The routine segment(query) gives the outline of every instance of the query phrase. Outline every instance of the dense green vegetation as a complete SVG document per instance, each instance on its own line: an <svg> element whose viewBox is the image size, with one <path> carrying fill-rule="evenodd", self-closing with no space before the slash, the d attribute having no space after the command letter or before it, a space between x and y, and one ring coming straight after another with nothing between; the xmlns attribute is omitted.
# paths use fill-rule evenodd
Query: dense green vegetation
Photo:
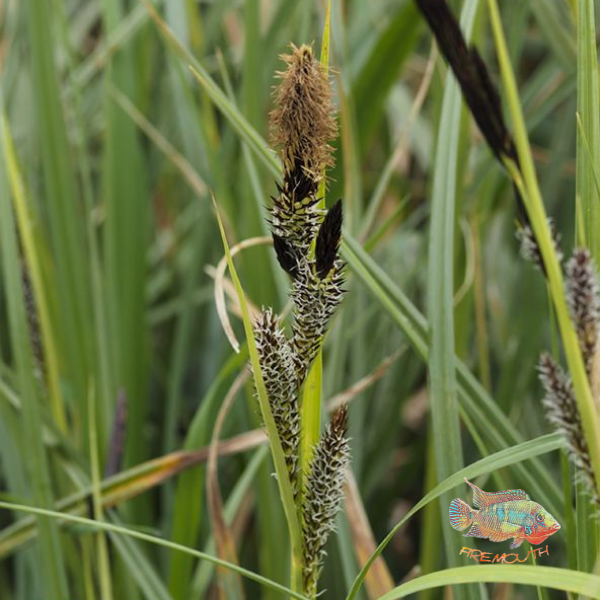
<svg viewBox="0 0 600 600"><path fill-rule="evenodd" d="M413 0L331 1L329 30L326 1L192 0L0 0L0 599L5 600L165 600L305 597L291 579L288 525L274 471L281 456L266 441L252 379L242 314L268 306L288 312L289 279L277 263L266 220L282 167L268 140L272 90L290 44L312 43L318 57L326 40L339 129L325 204L343 198L347 293L332 324L304 399L322 399L322 430L336 406L348 404L351 468L336 533L330 537L320 587L327 599L389 600L418 592L420 598L438 598L452 584L455 598L507 598L600 597L599 529L588 489L569 458L564 438L548 423L536 370L541 352L550 351L571 376L593 474L599 472L599 391L593 371L589 378L569 315L561 268L544 211L553 221L565 259L580 245L600 264L600 125L595 0L451 1L466 38L479 49L497 88L517 155L496 160L462 99L461 92ZM521 488L558 519L563 528L548 540L549 554L522 565L479 565L459 554L462 545L506 553L510 544L463 538L447 521L451 499L472 500L465 476L487 491ZM546 270L539 270L520 256L515 223L521 220L514 189L520 191ZM243 296L227 263L224 244L230 247ZM317 424L315 411L301 421Z"/></svg>

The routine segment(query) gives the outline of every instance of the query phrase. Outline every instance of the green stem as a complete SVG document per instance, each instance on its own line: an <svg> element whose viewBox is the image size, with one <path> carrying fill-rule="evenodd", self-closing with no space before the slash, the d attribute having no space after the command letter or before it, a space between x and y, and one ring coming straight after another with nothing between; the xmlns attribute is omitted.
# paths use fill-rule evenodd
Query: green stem
<svg viewBox="0 0 600 600"><path fill-rule="evenodd" d="M323 368L322 357L322 352L319 351L311 367L304 386L303 398L301 410L301 429L302 433L301 442L301 472L308 475L310 460L311 462L313 449L318 442L320 437L321 415L322 377Z"/></svg>
<svg viewBox="0 0 600 600"><path fill-rule="evenodd" d="M322 355L322 349L320 348L308 374L304 387L302 401L300 409L301 423L300 463L301 475L304 481L310 470L310 464L314 448L320 439L322 403L322 374L323 370ZM326 74L328 74L329 66L329 51L331 3L330 0L327 4L322 40L320 61ZM319 209L325 209L326 182L325 175L325 170L323 170L323 177L319 184L318 196L320 199L318 205ZM292 563L292 578L298 577L293 561ZM302 507L297 507L300 515ZM303 582L302 571L299 577Z"/></svg>

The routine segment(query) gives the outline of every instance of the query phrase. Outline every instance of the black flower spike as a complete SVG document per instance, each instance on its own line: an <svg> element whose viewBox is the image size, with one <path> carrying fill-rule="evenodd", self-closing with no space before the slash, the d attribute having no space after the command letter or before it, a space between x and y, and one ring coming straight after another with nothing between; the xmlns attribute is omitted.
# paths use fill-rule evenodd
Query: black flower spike
<svg viewBox="0 0 600 600"><path fill-rule="evenodd" d="M502 111L500 96L485 64L476 48L468 46L456 19L445 0L414 0L427 21L437 41L441 51L452 70L459 84L466 103L488 145L503 167L505 158L509 158L518 165L518 157L514 140L506 125ZM523 224L529 224L529 218L519 191L513 185L520 219Z"/></svg>
<svg viewBox="0 0 600 600"><path fill-rule="evenodd" d="M339 247L341 239L341 231L343 218L342 203L340 199L334 205L327 213L320 227L316 243L315 258L316 271L318 276L322 279L328 275L338 257Z"/></svg>
<svg viewBox="0 0 600 600"><path fill-rule="evenodd" d="M294 278L296 276L298 265L298 258L293 248L286 240L275 233L272 234L274 247L279 264L284 270Z"/></svg>
<svg viewBox="0 0 600 600"><path fill-rule="evenodd" d="M296 385L296 371L291 349L289 343L272 310L268 308L262 312L255 326L255 338L263 378L273 416L281 442L295 499L299 500L300 482L299 466L300 420L298 401L298 389Z"/></svg>
<svg viewBox="0 0 600 600"><path fill-rule="evenodd" d="M595 478L579 412L575 398L571 380L549 354L545 353L541 356L538 369L541 382L545 391L545 397L543 403L547 410L547 416L549 420L565 437L567 444L567 450L572 461L578 469L585 484L594 502L598 503Z"/></svg>
<svg viewBox="0 0 600 600"><path fill-rule="evenodd" d="M441 51L455 74L467 103L482 133L491 149L501 162L504 156L516 160L516 152L514 143L504 121L499 94L477 49L473 47L469 48L458 23L445 0L415 0L420 10L427 21L437 41Z"/></svg>
<svg viewBox="0 0 600 600"><path fill-rule="evenodd" d="M315 449L303 497L303 514L304 552L305 566L304 570L305 590L308 597L313 598L316 594L321 565L325 552L324 548L330 533L335 530L335 518L341 507L345 474L349 461L349 443L347 437L348 420L346 407L342 406L333 416L328 428Z"/></svg>
<svg viewBox="0 0 600 600"><path fill-rule="evenodd" d="M341 260L337 259L326 278L321 279L315 269L314 263L304 261L299 264L297 273L292 285L291 296L295 306L294 315L292 346L298 384L300 387L306 376L309 368L320 348L331 319L340 303L344 294L343 285L344 281L343 270L344 264Z"/></svg>
<svg viewBox="0 0 600 600"><path fill-rule="evenodd" d="M591 378L594 360L597 347L600 312L600 293L595 265L590 253L585 249L576 249L566 267L566 296L570 312L578 337L586 367L588 378Z"/></svg>

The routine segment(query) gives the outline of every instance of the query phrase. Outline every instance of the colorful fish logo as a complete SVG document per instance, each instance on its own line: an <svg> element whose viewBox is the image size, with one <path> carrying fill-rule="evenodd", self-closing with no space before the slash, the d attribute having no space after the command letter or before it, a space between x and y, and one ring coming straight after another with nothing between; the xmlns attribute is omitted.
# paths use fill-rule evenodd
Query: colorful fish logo
<svg viewBox="0 0 600 600"><path fill-rule="evenodd" d="M524 490L510 490L494 493L484 492L465 478L465 482L473 489L473 505L480 510L473 509L461 499L455 499L451 502L449 510L450 523L454 529L461 531L471 526L465 537L487 538L491 541L498 542L513 538L510 548L517 548L526 540L535 545L539 544L560 529L559 522L539 504L531 500Z"/></svg>

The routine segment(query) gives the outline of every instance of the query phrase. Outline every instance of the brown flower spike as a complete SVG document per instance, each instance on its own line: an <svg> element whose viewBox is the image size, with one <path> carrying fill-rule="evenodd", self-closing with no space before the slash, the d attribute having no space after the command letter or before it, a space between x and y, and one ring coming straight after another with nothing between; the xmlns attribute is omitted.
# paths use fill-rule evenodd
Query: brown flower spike
<svg viewBox="0 0 600 600"><path fill-rule="evenodd" d="M322 180L323 168L333 166L332 148L329 144L337 135L337 125L333 116L334 112L330 84L322 65L315 59L311 46L304 45L299 48L291 44L292 53L281 57L288 65L286 71L277 73L282 81L275 91L275 101L276 107L271 114L271 133L273 145L280 149L285 173L294 174L297 182L305 176L314 184Z"/></svg>
<svg viewBox="0 0 600 600"><path fill-rule="evenodd" d="M275 249L281 266L291 275L295 277L299 260L309 252L311 244L317 232L323 213L317 206L319 185L323 178L324 169L333 166L332 148L329 143L338 135L330 86L326 73L309 46L304 45L299 48L291 45L292 54L281 56L287 64L287 70L277 73L281 81L274 94L276 108L271 112L270 121L272 143L278 149L283 165L283 183L278 186L278 194L271 209L271 223Z"/></svg>

